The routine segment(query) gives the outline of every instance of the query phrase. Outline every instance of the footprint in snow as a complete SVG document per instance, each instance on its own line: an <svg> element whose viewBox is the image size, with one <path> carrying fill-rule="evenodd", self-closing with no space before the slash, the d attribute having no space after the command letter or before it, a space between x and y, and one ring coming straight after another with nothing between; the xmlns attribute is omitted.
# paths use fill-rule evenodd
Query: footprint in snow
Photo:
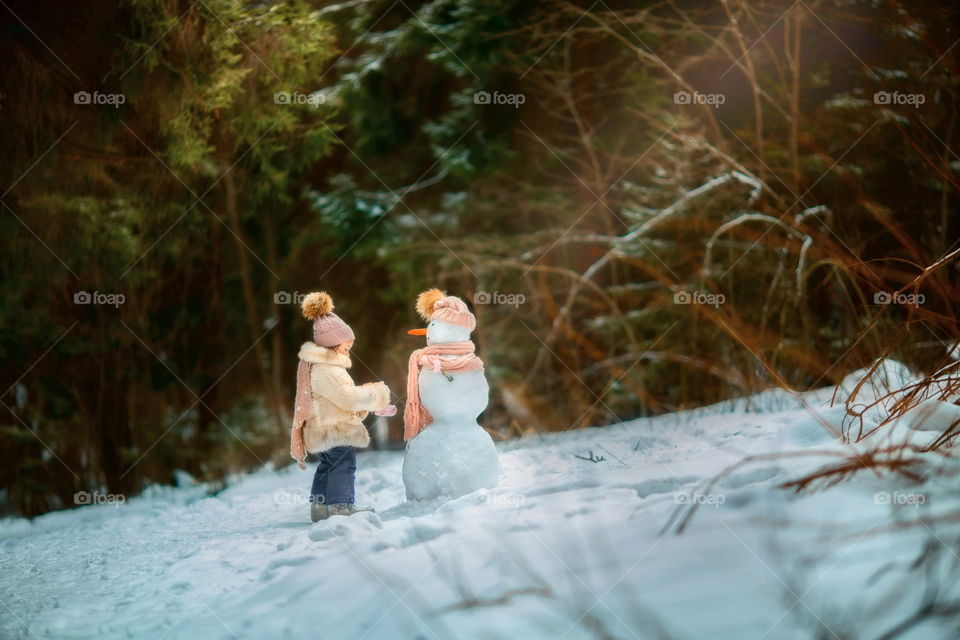
<svg viewBox="0 0 960 640"><path fill-rule="evenodd" d="M295 557L283 558L275 559L269 562L262 572L260 578L260 582L265 582L274 578L280 569L288 567L294 567L303 565L313 560L313 556L297 556Z"/></svg>
<svg viewBox="0 0 960 640"><path fill-rule="evenodd" d="M312 556L296 556L293 557L274 559L267 564L266 569L270 570L282 567L293 566L297 566L308 563L313 559Z"/></svg>
<svg viewBox="0 0 960 640"><path fill-rule="evenodd" d="M352 529L343 523L334 523L324 522L322 523L317 523L312 526L309 534L309 538L314 541L324 541L336 537L342 537L349 536Z"/></svg>
<svg viewBox="0 0 960 640"><path fill-rule="evenodd" d="M415 523L407 529L406 533L400 541L399 548L406 548L434 540L444 535L454 531L451 527L440 525L433 525L425 523Z"/></svg>
<svg viewBox="0 0 960 640"><path fill-rule="evenodd" d="M694 476L690 476L678 477L674 476L663 478L652 478L634 483L624 483L611 486L610 488L618 488L631 489L635 491L638 498L643 499L651 496L673 492L688 484L700 479Z"/></svg>
<svg viewBox="0 0 960 640"><path fill-rule="evenodd" d="M755 483L766 481L774 478L780 474L782 470L779 466L773 465L774 466L761 467L730 476L721 482L720 486L729 489L739 489Z"/></svg>
<svg viewBox="0 0 960 640"><path fill-rule="evenodd" d="M383 522L375 513L361 512L350 516L332 516L326 520L313 524L308 537L314 541L322 541L331 539L335 537L351 537L357 533L370 532L383 528Z"/></svg>
<svg viewBox="0 0 960 640"><path fill-rule="evenodd" d="M169 591L174 594L179 594L183 593L191 588L191 584L188 582L178 582L170 586Z"/></svg>

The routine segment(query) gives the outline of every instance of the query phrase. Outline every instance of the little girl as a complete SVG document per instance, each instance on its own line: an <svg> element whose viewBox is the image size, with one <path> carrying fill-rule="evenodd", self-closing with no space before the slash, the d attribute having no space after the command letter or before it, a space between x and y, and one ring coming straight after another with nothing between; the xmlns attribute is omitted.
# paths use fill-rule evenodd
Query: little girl
<svg viewBox="0 0 960 640"><path fill-rule="evenodd" d="M305 469L306 452L319 453L320 459L313 481L311 495L311 521L316 522L332 515L348 515L373 508L355 506L354 482L356 469L355 448L369 446L370 437L362 421L370 410L389 410L390 391L383 382L367 383L356 387L347 371L351 366L349 352L355 341L354 333L348 325L333 312L333 300L325 291L307 294L301 306L304 317L313 322L313 341L304 343L300 349L294 419L291 434L291 454L301 469Z"/></svg>

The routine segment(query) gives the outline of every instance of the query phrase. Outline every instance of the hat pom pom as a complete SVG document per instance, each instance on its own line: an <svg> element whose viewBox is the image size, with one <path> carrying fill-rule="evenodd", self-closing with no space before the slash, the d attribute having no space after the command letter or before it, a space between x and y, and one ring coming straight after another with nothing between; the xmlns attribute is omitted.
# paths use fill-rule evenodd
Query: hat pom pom
<svg viewBox="0 0 960 640"><path fill-rule="evenodd" d="M447 295L446 293L436 288L432 288L419 294L416 303L416 311L425 321L429 321L433 315L434 305Z"/></svg>
<svg viewBox="0 0 960 640"><path fill-rule="evenodd" d="M302 314L305 318L311 321L322 315L328 314L332 312L334 308L332 297L327 292L314 292L306 295L301 305Z"/></svg>

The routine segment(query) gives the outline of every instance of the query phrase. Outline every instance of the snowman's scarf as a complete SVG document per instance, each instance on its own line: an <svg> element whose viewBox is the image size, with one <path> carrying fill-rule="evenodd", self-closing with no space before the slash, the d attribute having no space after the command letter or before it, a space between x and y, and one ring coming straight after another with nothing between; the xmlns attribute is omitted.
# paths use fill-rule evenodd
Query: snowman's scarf
<svg viewBox="0 0 960 640"><path fill-rule="evenodd" d="M404 413L404 440L409 441L433 421L433 416L421 405L419 389L419 373L421 368L427 367L436 372L453 372L473 370L483 370L483 361L475 355L475 344L471 341L430 345L414 351L411 355L408 363L407 398ZM440 356L461 356L454 358L444 358Z"/></svg>
<svg viewBox="0 0 960 640"><path fill-rule="evenodd" d="M297 462L301 469L305 468L306 452L303 435L303 426L310 419L313 408L311 389L311 363L300 359L297 371L297 382L294 417L291 433L291 455Z"/></svg>

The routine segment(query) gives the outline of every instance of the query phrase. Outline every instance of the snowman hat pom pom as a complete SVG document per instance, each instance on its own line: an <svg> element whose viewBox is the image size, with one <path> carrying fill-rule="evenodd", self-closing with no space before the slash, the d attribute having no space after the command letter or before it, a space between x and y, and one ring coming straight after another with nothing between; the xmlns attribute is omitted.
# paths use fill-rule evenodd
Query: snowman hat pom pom
<svg viewBox="0 0 960 640"><path fill-rule="evenodd" d="M416 303L416 312L426 321L430 321L434 312L434 305L446 296L446 293L436 288L432 288L422 292L418 295Z"/></svg>
<svg viewBox="0 0 960 640"><path fill-rule="evenodd" d="M332 312L334 308L332 297L327 293L323 291L308 294L304 299L301 305L302 315L308 320L314 320L320 316L328 314Z"/></svg>

